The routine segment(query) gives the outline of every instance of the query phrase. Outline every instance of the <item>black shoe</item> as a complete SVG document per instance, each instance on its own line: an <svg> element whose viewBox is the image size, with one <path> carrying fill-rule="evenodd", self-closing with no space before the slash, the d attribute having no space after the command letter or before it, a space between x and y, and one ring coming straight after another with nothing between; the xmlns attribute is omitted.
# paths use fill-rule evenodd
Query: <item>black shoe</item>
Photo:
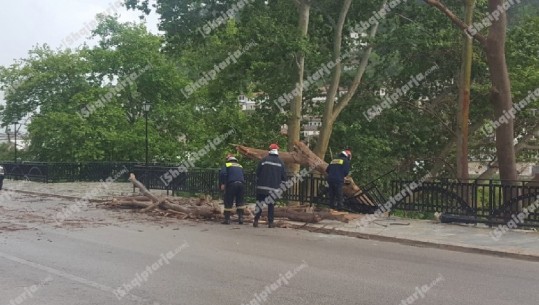
<svg viewBox="0 0 539 305"><path fill-rule="evenodd" d="M268 224L268 228L274 228L275 226L273 222L271 222Z"/></svg>
<svg viewBox="0 0 539 305"><path fill-rule="evenodd" d="M223 222L220 223L222 224L229 225L230 223L230 213L229 211L225 211L224 213L224 217L225 217L223 221Z"/></svg>
<svg viewBox="0 0 539 305"><path fill-rule="evenodd" d="M258 227L258 220L256 217L253 223L253 227Z"/></svg>
<svg viewBox="0 0 539 305"><path fill-rule="evenodd" d="M243 225L243 210L239 209L237 213L238 213L238 223L239 225Z"/></svg>

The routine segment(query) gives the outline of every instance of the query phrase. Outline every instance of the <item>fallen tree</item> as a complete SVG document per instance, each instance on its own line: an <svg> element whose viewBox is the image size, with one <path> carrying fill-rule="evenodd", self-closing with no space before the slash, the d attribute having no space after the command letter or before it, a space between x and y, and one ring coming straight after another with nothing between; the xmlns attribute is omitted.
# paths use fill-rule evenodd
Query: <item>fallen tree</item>
<svg viewBox="0 0 539 305"><path fill-rule="evenodd" d="M105 205L112 208L121 208L138 210L141 212L160 212L166 214L173 214L179 218L184 219L202 219L213 220L223 218L223 207L220 201L214 200L207 196L196 198L172 197L167 196L159 197L153 194L131 174L129 179L135 187L139 188L140 194L129 196L125 196L115 197ZM362 217L360 215L321 209L317 210L311 207L275 207L275 218L282 218L294 221L309 223L316 223L324 219L336 220L345 222ZM250 223L254 218L254 204L247 205L245 221ZM262 216L267 218L267 210L264 208Z"/></svg>
<svg viewBox="0 0 539 305"><path fill-rule="evenodd" d="M295 143L294 150L291 152L279 152L279 157L287 164L297 164L308 169L316 172L322 176L327 176L326 169L328 164L311 151L303 142L299 141ZM351 176L346 177L343 189L344 194L351 204L365 207L372 209L377 205L367 194L365 194L362 190L354 181ZM248 158L256 160L259 160L268 155L268 151L266 150L249 147L241 145L234 145L237 151Z"/></svg>
<svg viewBox="0 0 539 305"><path fill-rule="evenodd" d="M143 212L147 212L158 208L162 210L172 211L182 215L186 218L198 218L209 219L219 217L222 213L219 203L206 197L195 200L188 198L174 197L158 197L148 191L144 185L136 179L135 175L131 173L129 179L140 191L143 196L115 197L110 204L113 206L122 207L138 208Z"/></svg>

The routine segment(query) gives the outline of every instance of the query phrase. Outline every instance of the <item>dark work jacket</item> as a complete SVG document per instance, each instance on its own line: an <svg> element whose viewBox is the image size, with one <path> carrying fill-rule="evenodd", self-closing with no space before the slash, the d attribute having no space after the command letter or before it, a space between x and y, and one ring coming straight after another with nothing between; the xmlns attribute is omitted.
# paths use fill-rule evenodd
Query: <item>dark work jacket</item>
<svg viewBox="0 0 539 305"><path fill-rule="evenodd" d="M230 161L226 163L225 162L225 166L223 166L220 172L219 178L220 184L226 184L237 181L244 182L244 172L242 167L238 162L234 161Z"/></svg>
<svg viewBox="0 0 539 305"><path fill-rule="evenodd" d="M349 175L350 167L350 161L344 156L340 155L339 157L331 161L331 162L326 169L327 174L328 172L327 180L328 182L337 183L344 183L344 178Z"/></svg>
<svg viewBox="0 0 539 305"><path fill-rule="evenodd" d="M286 176L285 166L282 160L276 155L270 154L259 162L256 172L257 180L257 188L256 190L257 194L269 194L271 191L279 188L282 182L287 180L287 174Z"/></svg>

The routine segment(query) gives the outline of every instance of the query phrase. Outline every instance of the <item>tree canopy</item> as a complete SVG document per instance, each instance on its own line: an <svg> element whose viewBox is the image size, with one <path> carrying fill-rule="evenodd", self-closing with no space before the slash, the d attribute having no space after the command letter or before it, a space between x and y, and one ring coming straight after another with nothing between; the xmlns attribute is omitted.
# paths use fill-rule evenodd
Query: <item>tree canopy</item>
<svg viewBox="0 0 539 305"><path fill-rule="evenodd" d="M309 1L305 0L235 1L219 1L157 0L154 8L145 0L126 0L126 6L145 14L154 9L160 15L159 28L163 34L152 34L140 23L120 23L116 17L101 16L92 36L98 43L94 46L53 50L44 44L30 50L28 56L0 69L0 87L5 93L6 106L0 111L2 127L31 116L27 126L29 147L24 156L27 160L54 161L123 160L143 162L144 158L146 117L148 121L149 153L151 162L177 163L191 156L218 136L227 135L225 140L197 162L197 166L218 166L235 143L262 148L275 141L286 149L290 135L281 133L282 125L290 124L292 95L297 96L298 68L303 66L301 96L301 122L306 125L311 117L323 117L329 103L334 99L334 108L343 105L342 112L324 122L322 128L331 128L328 146L317 151L327 160L345 147L352 147L354 173L360 181L365 182L393 169L402 174L423 175L428 171L454 177L457 123L458 78L460 74L463 31L452 25L448 18L422 1L400 2L374 23L367 25L385 1ZM509 9L506 55L514 102L525 99L531 91L536 90L539 78L539 63L537 58L539 22L537 1L524 1L517 7ZM495 137L485 131L484 124L497 118L490 103L489 69L485 50L474 44L470 112L470 158L489 164L496 161ZM534 161L538 160L537 142L539 102L535 100L515 115L515 153L518 161ZM257 102L255 111L243 111L238 101L240 94ZM486 1L478 1L474 21L485 18ZM463 4L450 2L449 9L463 15ZM303 34L300 19L308 14L308 26ZM313 149L319 145L315 139L306 138ZM150 112L144 113L143 103L151 103ZM393 93L397 98L391 103L386 101ZM344 55L342 62L336 65L334 60ZM309 4L308 11L297 4ZM347 102L346 92L352 92Z"/></svg>

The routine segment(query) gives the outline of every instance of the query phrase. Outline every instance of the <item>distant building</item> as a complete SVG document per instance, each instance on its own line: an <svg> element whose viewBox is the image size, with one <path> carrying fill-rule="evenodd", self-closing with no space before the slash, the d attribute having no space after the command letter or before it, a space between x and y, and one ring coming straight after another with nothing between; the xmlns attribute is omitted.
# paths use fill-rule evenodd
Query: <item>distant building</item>
<svg viewBox="0 0 539 305"><path fill-rule="evenodd" d="M253 100L249 99L246 95L242 94L238 96L238 101L242 109L242 111L248 111L248 112L257 110L256 109L256 102Z"/></svg>
<svg viewBox="0 0 539 305"><path fill-rule="evenodd" d="M302 117L302 124L301 135L305 140L310 140L319 136L319 130L322 125L322 117L318 115L314 115L312 109L306 109L305 113ZM255 111L257 107L256 101L250 99L245 94L240 94L238 97L238 101L240 105L242 110L248 112ZM326 88L322 87L319 89L320 95L311 99L310 104L313 108L321 104L325 103L327 93ZM281 134L287 134L288 128L287 124L283 124L281 127ZM337 96L341 96L347 93L346 89L340 87Z"/></svg>

